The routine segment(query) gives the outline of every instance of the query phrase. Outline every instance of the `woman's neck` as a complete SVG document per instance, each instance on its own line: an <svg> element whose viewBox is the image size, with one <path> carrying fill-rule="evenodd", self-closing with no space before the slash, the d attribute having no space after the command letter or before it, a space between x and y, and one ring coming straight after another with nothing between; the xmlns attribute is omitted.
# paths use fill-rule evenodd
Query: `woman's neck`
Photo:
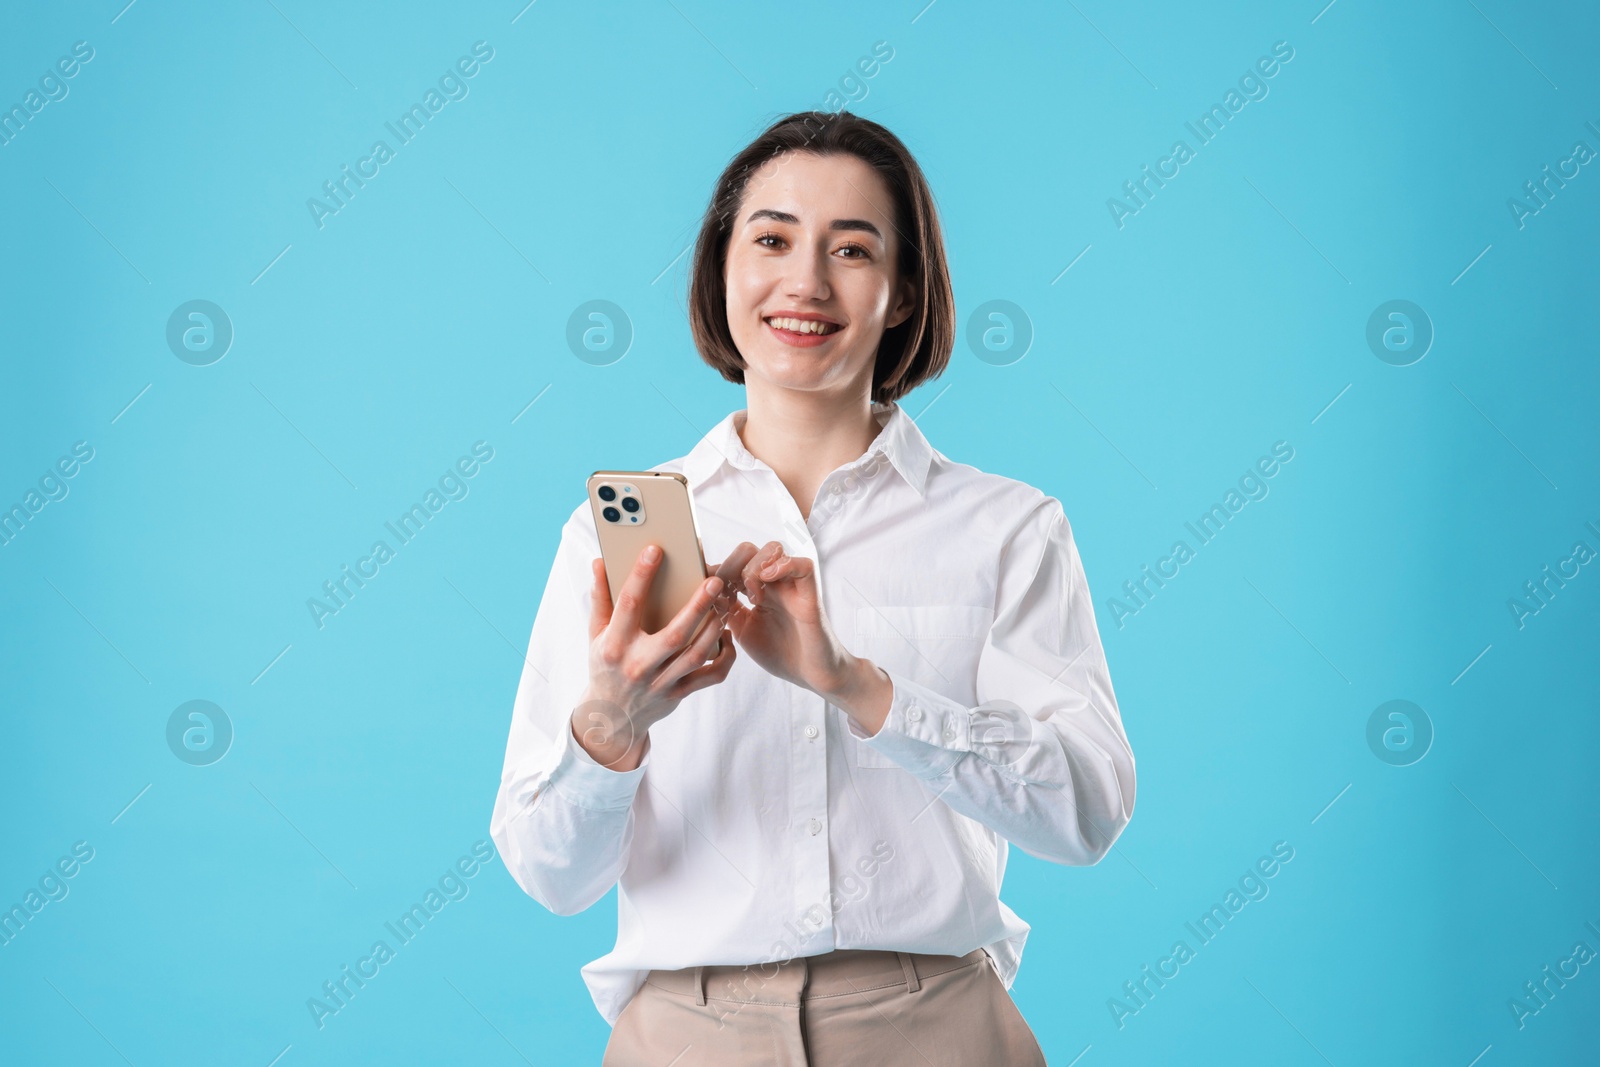
<svg viewBox="0 0 1600 1067"><path fill-rule="evenodd" d="M795 501L803 518L807 518L817 492L828 473L862 456L882 429L872 413L869 395L865 391L848 394L815 394L747 387L747 415L739 434L747 450L774 470Z"/></svg>

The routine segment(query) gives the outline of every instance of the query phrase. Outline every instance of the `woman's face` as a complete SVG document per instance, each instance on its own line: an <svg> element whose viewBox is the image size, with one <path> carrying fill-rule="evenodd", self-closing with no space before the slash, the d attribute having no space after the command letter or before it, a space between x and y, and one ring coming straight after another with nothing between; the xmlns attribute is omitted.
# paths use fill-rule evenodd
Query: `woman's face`
<svg viewBox="0 0 1600 1067"><path fill-rule="evenodd" d="M790 152L774 159L748 182L734 225L725 262L726 312L731 335L746 365L746 383L809 392L844 393L869 390L875 357L883 331L904 322L914 309L914 285L897 277L898 235L892 222L893 201L885 182L870 166L854 156Z"/></svg>

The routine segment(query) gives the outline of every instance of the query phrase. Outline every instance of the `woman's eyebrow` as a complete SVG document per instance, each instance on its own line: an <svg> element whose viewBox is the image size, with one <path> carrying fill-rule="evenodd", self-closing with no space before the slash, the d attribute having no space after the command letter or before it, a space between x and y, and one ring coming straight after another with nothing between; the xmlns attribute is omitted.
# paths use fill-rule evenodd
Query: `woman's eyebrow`
<svg viewBox="0 0 1600 1067"><path fill-rule="evenodd" d="M861 219L837 219L831 223L830 229L835 230L860 231L872 234L881 240L883 236L878 227L870 221ZM748 216L747 223L764 218L791 225L799 225L799 219L792 214L772 209L757 209Z"/></svg>

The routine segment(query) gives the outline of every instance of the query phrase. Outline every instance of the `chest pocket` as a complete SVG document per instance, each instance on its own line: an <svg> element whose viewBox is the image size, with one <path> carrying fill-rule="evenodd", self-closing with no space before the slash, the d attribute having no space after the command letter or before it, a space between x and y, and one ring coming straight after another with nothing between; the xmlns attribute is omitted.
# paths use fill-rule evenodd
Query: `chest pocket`
<svg viewBox="0 0 1600 1067"><path fill-rule="evenodd" d="M950 605L866 605L855 608L852 651L927 687L958 700L973 699L977 661L993 619L993 610L986 606ZM899 768L899 764L854 738L850 738L856 766L863 768Z"/></svg>

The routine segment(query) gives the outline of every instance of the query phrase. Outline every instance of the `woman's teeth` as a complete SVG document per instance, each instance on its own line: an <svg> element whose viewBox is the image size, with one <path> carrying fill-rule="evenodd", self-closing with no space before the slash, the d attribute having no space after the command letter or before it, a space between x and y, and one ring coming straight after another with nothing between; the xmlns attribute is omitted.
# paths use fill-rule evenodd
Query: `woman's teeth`
<svg viewBox="0 0 1600 1067"><path fill-rule="evenodd" d="M801 333L818 334L829 334L838 330L839 326L814 320L799 319L783 317L773 317L765 320L775 328Z"/></svg>

